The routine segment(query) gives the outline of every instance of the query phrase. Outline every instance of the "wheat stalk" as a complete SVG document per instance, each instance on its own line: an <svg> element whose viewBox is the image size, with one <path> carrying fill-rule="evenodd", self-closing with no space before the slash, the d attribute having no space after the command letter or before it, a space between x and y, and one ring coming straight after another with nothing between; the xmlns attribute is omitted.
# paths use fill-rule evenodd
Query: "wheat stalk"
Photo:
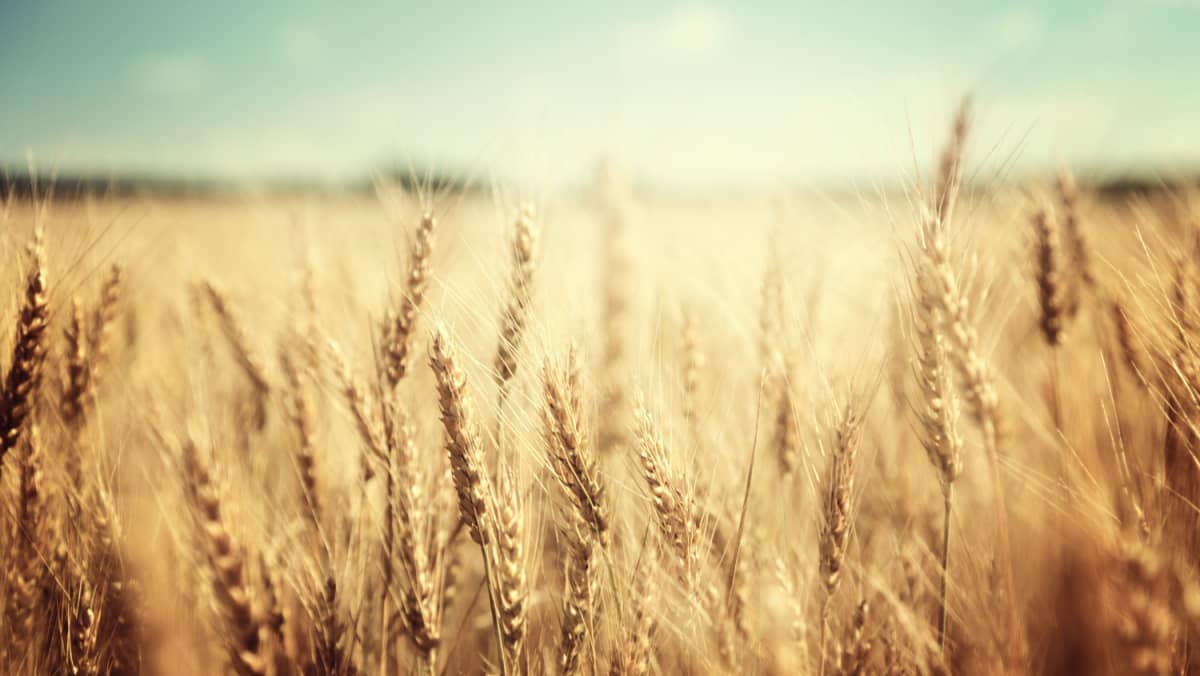
<svg viewBox="0 0 1200 676"><path fill-rule="evenodd" d="M423 473L417 461L412 429L407 413L395 403L392 408L392 432L389 436L389 445L392 455L390 471L398 484L394 492L394 502L396 550L400 559L405 587L401 595L401 612L410 639L428 668L433 669L434 654L440 642L440 608L436 596L435 561L430 552L430 534L424 525L429 515L423 492Z"/></svg>
<svg viewBox="0 0 1200 676"><path fill-rule="evenodd" d="M995 495L996 526L999 545L1000 566L1003 570L1005 591L1008 602L1009 658L1015 662L1022 650L1016 606L1004 486L999 467L998 431L1000 426L999 400L992 368L980 349L978 335L969 315L969 303L951 260L947 227L954 210L959 178L939 183L950 187L935 191L935 208L921 204L920 212L918 265L927 266L933 286L931 295L950 346L949 355L963 393L968 412L982 433ZM960 109L951 138L943 157L961 156L969 128L969 114ZM952 166L961 173L961 158L952 162L943 161L943 166Z"/></svg>
<svg viewBox="0 0 1200 676"><path fill-rule="evenodd" d="M234 309L226 294L211 281L206 281L203 286L212 308L220 321L221 326L239 365L252 385L255 395L255 425L259 430L266 426L267 403L272 388L261 360L252 345L244 324Z"/></svg>
<svg viewBox="0 0 1200 676"><path fill-rule="evenodd" d="M928 266L915 269L913 313L917 360L917 378L919 389L923 396L923 406L918 408L917 415L922 444L930 461L938 472L944 495L943 545L941 555L942 574L939 604L939 644L944 653L947 622L947 593L950 575L949 564L954 482L962 471L961 450L962 442L957 430L958 404L951 383L945 340L941 332L932 273Z"/></svg>
<svg viewBox="0 0 1200 676"><path fill-rule="evenodd" d="M364 483L371 480L375 476L374 464L385 460L388 456L385 438L373 411L373 407L362 385L354 375L336 343L330 341L329 350L342 393L355 423L355 427L368 452L360 456L360 472Z"/></svg>
<svg viewBox="0 0 1200 676"><path fill-rule="evenodd" d="M46 357L46 332L48 317L45 275L45 254L42 229L38 228L29 247L30 267L26 280L24 299L17 325L12 360L4 380L0 413L0 469L6 454L19 442L24 423L34 409L42 375L42 370Z"/></svg>
<svg viewBox="0 0 1200 676"><path fill-rule="evenodd" d="M509 383L515 374L518 366L518 354L525 330L532 298L533 277L535 273L538 241L538 232L533 205L527 205L522 208L515 225L515 232L511 246L512 267L509 285L509 297L501 316L499 341L494 365L495 375L502 399Z"/></svg>
<svg viewBox="0 0 1200 676"><path fill-rule="evenodd" d="M799 404L795 397L794 362L790 357L784 360L783 372L779 382L772 442L782 475L785 479L793 474L797 467L800 442L799 433L799 422L795 409Z"/></svg>
<svg viewBox="0 0 1200 676"><path fill-rule="evenodd" d="M225 626L230 634L228 647L230 666L242 676L253 676L267 673L269 657L265 652L263 637L268 631L264 617L255 606L256 595L247 576L245 553L234 542L225 519L220 496L208 465L193 442L188 439L183 446L184 477L187 496L197 521L206 551L206 561L210 569L212 591L225 620Z"/></svg>
<svg viewBox="0 0 1200 676"><path fill-rule="evenodd" d="M383 343L384 359L388 382L395 388L408 372L411 359L411 346L419 313L428 285L437 221L431 212L426 211L422 216L411 244L408 272L405 281L405 286L399 307L386 324Z"/></svg>
<svg viewBox="0 0 1200 676"><path fill-rule="evenodd" d="M93 373L91 377L93 381L98 380L101 368L108 361L112 330L116 322L124 279L124 270L121 265L114 263L110 268L109 273L102 284L98 301L94 309L90 323L90 333L88 340L87 353L89 354Z"/></svg>
<svg viewBox="0 0 1200 676"><path fill-rule="evenodd" d="M971 126L971 102L969 97L964 97L956 110L952 125L951 135L939 158L937 175L932 199L934 216L940 221L949 223L962 183L962 170L968 133Z"/></svg>
<svg viewBox="0 0 1200 676"><path fill-rule="evenodd" d="M1078 297L1084 288L1093 288L1097 282L1093 268L1091 248L1088 236L1084 229L1080 214L1080 191L1072 173L1063 166L1058 173L1055 184L1062 216L1062 228L1066 241L1066 246L1075 269L1078 284L1072 305L1077 306L1080 301Z"/></svg>
<svg viewBox="0 0 1200 676"><path fill-rule="evenodd" d="M78 298L73 298L70 322L64 331L64 337L67 343L65 385L61 401L60 408L64 421L70 426L78 427L85 417L90 401L90 380L93 368L89 361L89 347L82 305Z"/></svg>
<svg viewBox="0 0 1200 676"><path fill-rule="evenodd" d="M1036 245L1036 279L1039 303L1041 309L1040 326L1044 337L1048 345L1055 348L1062 343L1065 326L1066 311L1062 278L1062 247L1057 223L1045 207L1036 209L1031 219L1034 230Z"/></svg>
<svg viewBox="0 0 1200 676"><path fill-rule="evenodd" d="M665 442L656 422L647 407L642 394L638 392L635 397L634 415L638 442L637 455L642 475L663 541L675 551L689 587L695 583L699 553L695 545L697 539L695 507L676 479L668 460Z"/></svg>
<svg viewBox="0 0 1200 676"><path fill-rule="evenodd" d="M837 426L836 441L824 484L823 520L820 537L820 573L827 594L832 595L839 585L852 527L854 510L854 482L856 471L856 462L861 432L861 420L851 406L847 405Z"/></svg>
<svg viewBox="0 0 1200 676"><path fill-rule="evenodd" d="M307 393L302 376L289 351L284 347L280 352L280 361L287 388L288 414L296 433L297 442L292 454L295 461L305 513L315 532L320 532L323 524L322 505L313 413L313 406Z"/></svg>
<svg viewBox="0 0 1200 676"><path fill-rule="evenodd" d="M824 673L826 658L825 637L831 600L839 585L851 534L855 507L854 481L861 430L861 421L851 405L847 404L837 425L836 440L824 483L824 500L819 541L819 570L825 593L821 614L820 673Z"/></svg>
<svg viewBox="0 0 1200 676"><path fill-rule="evenodd" d="M609 525L604 486L597 459L591 451L580 391L579 371L574 348L568 352L565 373L557 370L548 360L544 368L545 430L551 465L558 482L566 494L579 518L602 543L606 542Z"/></svg>
<svg viewBox="0 0 1200 676"><path fill-rule="evenodd" d="M471 537L480 547L485 573L485 578L500 657L500 667L502 674L508 673L503 648L505 644L496 594L497 589L489 547L494 526L487 506L494 501L483 462L480 438L467 388L467 377L460 365L457 354L444 326L439 324L434 333L430 353L430 364L436 378L439 406L446 439L445 446L449 459L461 517Z"/></svg>
<svg viewBox="0 0 1200 676"><path fill-rule="evenodd" d="M439 325L434 333L431 345L430 364L437 381L438 400L446 436L445 444L453 474L454 485L457 492L460 513L473 541L481 545L489 545L491 529L487 506L490 501L490 488L484 468L481 444L467 390L467 377L460 365L457 354L444 327Z"/></svg>
<svg viewBox="0 0 1200 676"><path fill-rule="evenodd" d="M1113 301L1111 305L1113 321L1116 328L1118 342L1124 361L1135 377L1138 384L1144 389L1148 387L1146 356L1134 329L1134 325L1126 306L1119 301Z"/></svg>
<svg viewBox="0 0 1200 676"><path fill-rule="evenodd" d="M524 510L512 471L500 471L497 487L497 550L498 554L497 597L503 647L506 662L514 669L521 671L520 660L526 633L527 595L526 564L524 549Z"/></svg>
<svg viewBox="0 0 1200 676"><path fill-rule="evenodd" d="M653 649L652 641L656 622L654 612L656 597L654 585L650 577L648 559L643 559L635 572L632 599L632 621L627 625L623 639L612 662L610 676L634 675L643 676L650 672L650 661Z"/></svg>
<svg viewBox="0 0 1200 676"><path fill-rule="evenodd" d="M319 673L335 676L346 676L359 673L353 666L349 648L348 629L342 618L336 581L331 577L327 577L315 607L315 632L311 663Z"/></svg>
<svg viewBox="0 0 1200 676"><path fill-rule="evenodd" d="M585 645L593 629L596 597L594 586L595 545L593 539L568 530L564 534L567 552L563 565L566 588L563 599L562 620L558 659L558 665L563 676L570 676L578 672Z"/></svg>
<svg viewBox="0 0 1200 676"><path fill-rule="evenodd" d="M48 540L45 536L46 510L43 483L41 450L36 427L31 425L29 432L24 438L19 460L18 488L14 530L9 546L5 596L0 612L3 618L3 627L8 635L5 646L0 651L6 663L16 663L22 654L27 654L37 639L36 626L40 609L38 605L48 571L43 559Z"/></svg>

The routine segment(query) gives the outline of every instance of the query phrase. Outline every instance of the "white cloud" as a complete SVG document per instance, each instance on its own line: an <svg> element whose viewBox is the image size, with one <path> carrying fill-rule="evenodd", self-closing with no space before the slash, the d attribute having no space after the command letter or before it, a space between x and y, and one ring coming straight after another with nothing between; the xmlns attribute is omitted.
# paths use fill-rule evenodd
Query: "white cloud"
<svg viewBox="0 0 1200 676"><path fill-rule="evenodd" d="M311 25L294 23L286 25L279 29L276 36L275 45L278 56L285 62L294 66L308 66L318 61L323 57L327 45L323 34L315 27Z"/></svg>
<svg viewBox="0 0 1200 676"><path fill-rule="evenodd" d="M1024 7L1008 8L996 18L995 23L996 36L1001 47L1005 49L1016 49L1036 43L1042 39L1046 31L1046 18L1040 13L1032 9Z"/></svg>
<svg viewBox="0 0 1200 676"><path fill-rule="evenodd" d="M1200 9L1200 0L1128 0L1128 4L1135 6L1159 7L1170 9Z"/></svg>
<svg viewBox="0 0 1200 676"><path fill-rule="evenodd" d="M688 5L679 7L625 33L620 49L623 60L632 64L659 63L674 63L699 60L717 55L727 47L732 37L733 27L731 16L712 7L700 5Z"/></svg>
<svg viewBox="0 0 1200 676"><path fill-rule="evenodd" d="M659 38L664 46L672 52L687 55L701 55L719 52L725 45L729 37L730 19L714 8L699 6L680 7L669 15L659 32Z"/></svg>
<svg viewBox="0 0 1200 676"><path fill-rule="evenodd" d="M179 96L197 93L205 89L211 81L211 70L204 60L194 55L182 53L172 54L149 54L141 56L131 64L129 71L130 82L134 88L144 93L159 95Z"/></svg>

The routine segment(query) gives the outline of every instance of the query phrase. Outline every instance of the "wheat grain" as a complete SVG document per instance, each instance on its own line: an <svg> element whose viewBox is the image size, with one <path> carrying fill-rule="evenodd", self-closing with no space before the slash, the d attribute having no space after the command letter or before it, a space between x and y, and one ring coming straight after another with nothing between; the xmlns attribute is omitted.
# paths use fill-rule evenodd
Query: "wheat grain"
<svg viewBox="0 0 1200 676"><path fill-rule="evenodd" d="M45 275L45 255L42 230L38 229L29 248L30 266L25 286L24 299L17 325L12 360L5 377L0 412L0 469L6 454L19 442L24 423L35 407L46 355L46 332L48 317Z"/></svg>
<svg viewBox="0 0 1200 676"><path fill-rule="evenodd" d="M538 241L538 231L535 220L535 212L532 205L525 205L516 221L515 232L511 247L512 267L509 285L509 298L501 316L499 341L494 366L498 386L503 393L516 372L518 363L518 353L523 337L532 299L533 278L536 270L536 260Z"/></svg>
<svg viewBox="0 0 1200 676"><path fill-rule="evenodd" d="M1036 241L1036 278L1039 302L1041 310L1040 325L1045 341L1052 347L1058 346L1063 340L1067 310L1065 306L1064 291L1062 279L1062 249L1057 223L1045 208L1038 208L1032 218Z"/></svg>
<svg viewBox="0 0 1200 676"><path fill-rule="evenodd" d="M420 311L428 285L437 221L431 212L426 211L422 216L411 245L408 271L399 308L386 324L383 343L386 371L389 383L395 388L408 372L411 359L411 345Z"/></svg>
<svg viewBox="0 0 1200 676"><path fill-rule="evenodd" d="M568 352L565 374L557 370L548 361L544 370L544 392L546 406L544 420L550 460L556 478L565 491L578 516L602 542L606 541L609 528L604 486L597 461L591 451L580 391L579 372L574 349Z"/></svg>

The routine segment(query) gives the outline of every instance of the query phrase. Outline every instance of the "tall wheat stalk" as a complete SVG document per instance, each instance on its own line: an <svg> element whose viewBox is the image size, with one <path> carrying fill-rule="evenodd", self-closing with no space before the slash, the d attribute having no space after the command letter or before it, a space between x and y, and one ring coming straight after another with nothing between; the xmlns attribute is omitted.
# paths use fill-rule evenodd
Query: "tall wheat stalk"
<svg viewBox="0 0 1200 676"><path fill-rule="evenodd" d="M861 431L861 419L851 405L847 403L835 430L836 439L823 485L824 499L819 543L819 568L824 593L820 616L820 675L825 673L827 653L826 646L831 602L840 584L852 530L855 507L854 481L856 473L856 463Z"/></svg>
<svg viewBox="0 0 1200 676"><path fill-rule="evenodd" d="M41 383L44 363L46 359L46 332L48 321L48 306L45 273L45 250L43 229L39 226L35 230L33 239L28 249L30 262L24 290L24 297L17 323L12 358L0 394L0 471L5 455L17 445L25 423L33 411Z"/></svg>
<svg viewBox="0 0 1200 676"><path fill-rule="evenodd" d="M998 433L1000 417L999 399L992 367L981 351L978 335L969 312L969 302L953 264L947 230L952 221L960 187L965 144L970 125L969 101L964 101L956 116L950 141L943 151L940 166L949 169L942 171L933 197L934 207L922 205L920 217L919 257L929 269L934 283L933 297L948 339L950 361L955 371L969 415L979 428L988 462L995 498L995 515L999 557L1006 597L1008 626L1007 649L1009 663L1014 664L1023 659L1024 648L1016 602L1005 487L1000 468Z"/></svg>
<svg viewBox="0 0 1200 676"><path fill-rule="evenodd" d="M921 266L915 270L913 311L918 385L923 399L917 415L922 444L930 461L937 471L944 495L944 514L941 559L941 579L939 601L939 644L944 654L947 624L947 597L950 575L950 544L953 504L953 486L962 469L961 452L961 438L957 433L958 415L958 402L952 387L945 340L940 328L935 297L935 287L929 267Z"/></svg>
<svg viewBox="0 0 1200 676"><path fill-rule="evenodd" d="M438 325L431 344L430 363L436 378L441 419L446 433L446 449L448 454L461 517L473 541L480 547L499 658L502 676L508 673L503 647L505 643L497 597L496 579L489 545L492 541L493 519L489 506L495 503L483 461L481 444L472 406L467 393L467 379L444 326Z"/></svg>

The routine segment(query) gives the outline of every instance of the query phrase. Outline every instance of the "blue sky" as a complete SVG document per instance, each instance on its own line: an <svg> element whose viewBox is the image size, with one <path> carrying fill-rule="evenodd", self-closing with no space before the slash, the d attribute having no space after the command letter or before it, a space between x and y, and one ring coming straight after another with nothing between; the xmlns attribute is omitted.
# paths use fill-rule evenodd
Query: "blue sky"
<svg viewBox="0 0 1200 676"><path fill-rule="evenodd" d="M292 3L283 1L183 3L0 0L0 163L23 164L31 153L39 165L100 172L141 171L240 178L281 175L345 178L398 158L554 186L585 176L599 156L614 156L647 178L678 184L745 183L863 179L912 170L913 143L921 159L930 154L960 93L972 91L977 110L976 158L1021 170L1069 162L1091 172L1179 166L1200 161L1200 0L1133 0L1012 5L974 2L722 3Z"/></svg>

